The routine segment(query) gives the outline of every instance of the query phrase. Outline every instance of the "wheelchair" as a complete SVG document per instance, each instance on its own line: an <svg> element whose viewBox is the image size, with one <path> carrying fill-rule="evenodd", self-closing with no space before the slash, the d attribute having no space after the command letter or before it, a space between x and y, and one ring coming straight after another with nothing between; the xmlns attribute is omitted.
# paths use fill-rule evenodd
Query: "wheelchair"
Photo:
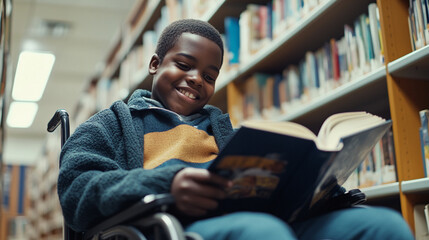
<svg viewBox="0 0 429 240"><path fill-rule="evenodd" d="M180 240L191 239L195 240L202 239L197 235L190 233L185 233L179 221L172 215L166 212L167 208L174 203L173 197L169 194L159 194L157 195L150 195L146 196L130 207L105 220L86 232L76 232L68 226L64 219L63 226L63 238L66 240L86 240L90 239L94 240L117 239L153 239ZM66 110L59 108L49 122L47 128L48 132L53 132L61 124L61 148L70 135L70 131L69 116ZM61 166L61 159L58 165Z"/></svg>

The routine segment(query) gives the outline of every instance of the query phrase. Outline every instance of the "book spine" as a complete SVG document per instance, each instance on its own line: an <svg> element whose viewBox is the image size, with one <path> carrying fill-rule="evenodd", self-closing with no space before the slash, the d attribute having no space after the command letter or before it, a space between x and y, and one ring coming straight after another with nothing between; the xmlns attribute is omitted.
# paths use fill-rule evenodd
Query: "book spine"
<svg viewBox="0 0 429 240"><path fill-rule="evenodd" d="M333 78L334 82L339 82L340 76L340 68L339 63L338 48L337 43L335 39L331 39L330 42L331 50L332 64Z"/></svg>
<svg viewBox="0 0 429 240"><path fill-rule="evenodd" d="M420 143L422 158L424 174L425 177L428 177L426 162L425 158L425 141L423 129L421 126L419 129Z"/></svg>
<svg viewBox="0 0 429 240"><path fill-rule="evenodd" d="M420 131L421 136L422 156L423 165L425 166L424 169L425 176L428 177L429 175L429 109L426 109L419 111L419 115L421 124Z"/></svg>
<svg viewBox="0 0 429 240"><path fill-rule="evenodd" d="M426 204L424 207L424 211L426 222L427 230L428 236L429 234L429 204Z"/></svg>
<svg viewBox="0 0 429 240"><path fill-rule="evenodd" d="M415 0L415 4L416 8L415 7L416 12L417 20L418 31L422 46L424 46L426 45L426 41L425 32L426 24L424 24L424 18L423 13L422 4L421 0Z"/></svg>
<svg viewBox="0 0 429 240"><path fill-rule="evenodd" d="M370 3L368 7L368 13L370 29L372 42L373 44L373 49L376 62L377 65L382 62L381 51L380 41L379 34L378 26L379 24L377 18L377 11L378 11L376 3Z"/></svg>
<svg viewBox="0 0 429 240"><path fill-rule="evenodd" d="M229 65L233 65L241 63L240 62L239 56L240 54L240 31L239 20L238 18L230 17L226 17L224 21L226 38L226 43L228 58L229 62L228 60Z"/></svg>

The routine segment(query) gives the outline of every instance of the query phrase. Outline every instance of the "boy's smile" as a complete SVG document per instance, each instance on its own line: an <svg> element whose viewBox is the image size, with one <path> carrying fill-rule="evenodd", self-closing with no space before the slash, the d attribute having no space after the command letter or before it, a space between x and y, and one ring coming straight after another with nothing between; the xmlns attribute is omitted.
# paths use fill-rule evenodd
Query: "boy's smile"
<svg viewBox="0 0 429 240"><path fill-rule="evenodd" d="M195 34L185 32L179 38L173 48L169 50L161 62L158 56L155 54L150 61L149 72L153 77L152 98L162 103L168 109L182 115L189 115L197 112L206 105L214 93L215 81L218 76L222 60L222 55L221 50L217 44L206 38Z"/></svg>

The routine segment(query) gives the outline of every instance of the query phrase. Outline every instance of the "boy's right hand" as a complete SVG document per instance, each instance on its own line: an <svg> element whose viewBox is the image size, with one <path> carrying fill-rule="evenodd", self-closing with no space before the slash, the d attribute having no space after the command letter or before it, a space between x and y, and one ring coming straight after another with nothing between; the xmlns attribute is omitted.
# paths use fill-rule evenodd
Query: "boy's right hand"
<svg viewBox="0 0 429 240"><path fill-rule="evenodd" d="M205 215L208 211L216 209L218 206L218 200L222 199L226 197L226 188L232 186L232 182L224 178L210 172L206 169L190 168L185 168L178 172L175 176L172 183L171 192L174 197L176 202L175 204L177 209L182 213L190 216L199 217Z"/></svg>

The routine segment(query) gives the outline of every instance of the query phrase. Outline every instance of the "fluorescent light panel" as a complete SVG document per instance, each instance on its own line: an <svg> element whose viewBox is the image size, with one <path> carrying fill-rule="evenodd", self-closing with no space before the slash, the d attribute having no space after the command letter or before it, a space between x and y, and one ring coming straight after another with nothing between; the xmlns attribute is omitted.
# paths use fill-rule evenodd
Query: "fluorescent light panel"
<svg viewBox="0 0 429 240"><path fill-rule="evenodd" d="M10 105L9 112L7 118L7 124L9 127L16 128L27 128L31 126L33 122L38 109L38 104L34 102L12 102Z"/></svg>
<svg viewBox="0 0 429 240"><path fill-rule="evenodd" d="M37 52L27 51L23 51L20 55L18 61L12 93L13 99L19 101L39 101L42 96L48 80L55 60L55 56L51 53Z"/></svg>

